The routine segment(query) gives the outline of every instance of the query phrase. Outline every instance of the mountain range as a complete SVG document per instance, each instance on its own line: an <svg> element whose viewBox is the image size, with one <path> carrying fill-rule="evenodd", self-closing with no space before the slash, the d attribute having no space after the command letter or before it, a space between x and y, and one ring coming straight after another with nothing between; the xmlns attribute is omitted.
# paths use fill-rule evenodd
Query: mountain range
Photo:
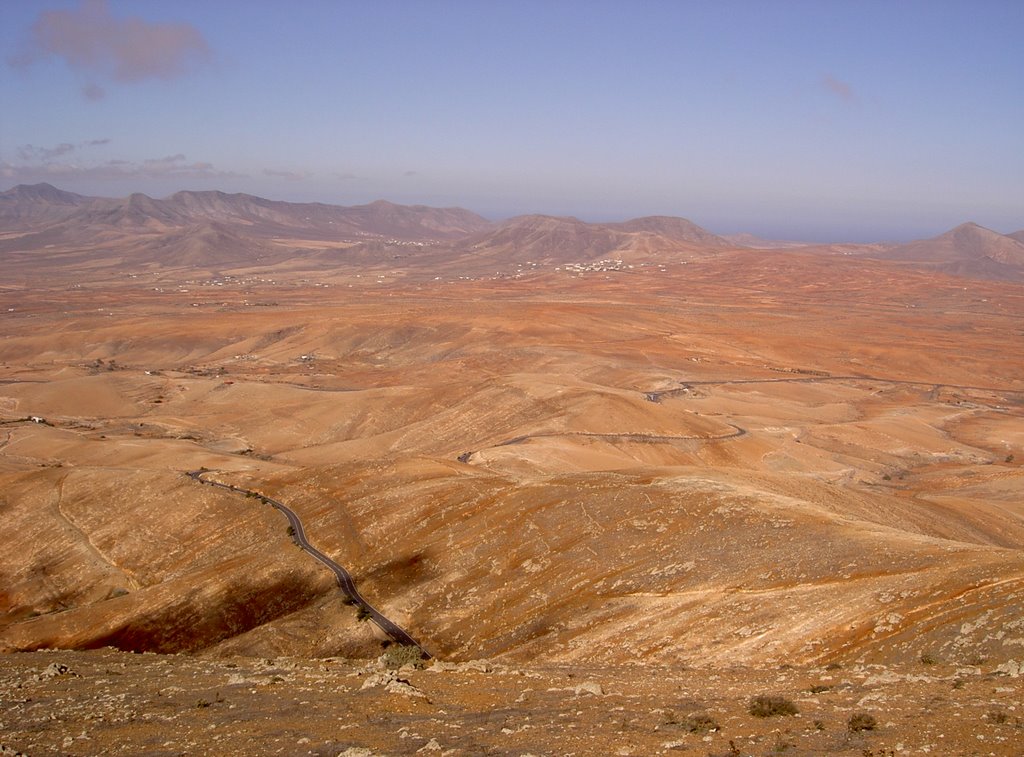
<svg viewBox="0 0 1024 757"><path fill-rule="evenodd" d="M674 260L744 248L783 248L797 244L759 240L749 235L719 236L682 217L649 216L616 223L588 223L572 217L525 215L496 224L466 209L400 205L382 200L358 206L287 202L217 191L181 191L161 200L137 193L124 198L103 198L75 194L45 183L17 186L0 194L0 259L26 263L25 253L33 253L33 262L106 267L117 262L183 267L200 267L281 262L304 254L321 265L386 259L390 247L409 243L429 247L432 254L404 255L406 264L441 262L477 268L529 263L549 265L596 261L610 257L631 260ZM937 237L889 247L865 247L865 256L961 276L1015 280L1024 277L1024 230L1005 235L967 222Z"/></svg>

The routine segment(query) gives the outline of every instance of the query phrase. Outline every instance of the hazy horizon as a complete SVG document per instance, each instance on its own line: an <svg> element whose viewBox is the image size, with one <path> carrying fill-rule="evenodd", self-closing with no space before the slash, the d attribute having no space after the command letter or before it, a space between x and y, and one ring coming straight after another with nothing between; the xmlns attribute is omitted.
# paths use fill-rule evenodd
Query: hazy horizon
<svg viewBox="0 0 1024 757"><path fill-rule="evenodd" d="M4 187L44 181L81 194L119 197L137 191L159 198L183 189L243 192L278 200L353 205L384 198L397 203L465 207L493 220L529 213L571 215L587 221L614 221L644 215L682 216L712 231L811 241L902 241L930 237L969 220L1005 234L1024 227L1024 106L1016 94L1024 89L1024 6L1016 2L813 3L522 3L507 7L460 2L347 4L312 2L295 5L54 0L7 5L0 28L0 93L11 115L0 128L0 181Z"/></svg>
<svg viewBox="0 0 1024 757"><path fill-rule="evenodd" d="M904 238L871 236L861 238L827 235L816 238L812 236L795 237L784 234L773 235L753 232L741 224L736 224L734 228L710 228L697 219L686 218L709 231L721 235L751 234L762 239L826 244L835 243L902 243L923 237L908 237ZM581 221L594 224L623 222L646 216L671 214L642 213L633 215L613 214L588 217L567 213L549 213L542 211L526 211L522 213L500 214L490 214L478 211L464 204L456 204L442 207L470 210L490 221L498 223L521 216L534 215L575 218ZM214 187L199 189L184 187L166 194L146 195L159 199L166 199L178 192L224 191ZM336 204L321 200L295 201L283 198L254 195L270 201L301 202ZM363 201L349 203L349 205L364 205L379 201L394 202L387 197L377 197ZM132 191L121 195L96 194L91 196L107 199L122 199L136 193ZM1020 229L990 229L1002 234L1010 234ZM0 187L0 192L7 192L25 183ZM948 227L922 236L936 236L954 227ZM36 182L48 184L59 190L72 191L49 182ZM974 222L971 218L957 224ZM228 194L253 194L241 192Z"/></svg>

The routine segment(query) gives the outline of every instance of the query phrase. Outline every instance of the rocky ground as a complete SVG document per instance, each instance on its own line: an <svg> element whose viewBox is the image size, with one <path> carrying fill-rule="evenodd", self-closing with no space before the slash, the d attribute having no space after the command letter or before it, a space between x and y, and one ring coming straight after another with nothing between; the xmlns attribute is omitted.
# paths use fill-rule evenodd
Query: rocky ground
<svg viewBox="0 0 1024 757"><path fill-rule="evenodd" d="M3 292L4 336L0 345L0 651L0 744L27 754L657 754L1024 754L1019 663L1024 657L1024 338L1020 287L918 274L832 256L738 255L568 280L559 271L513 281L395 282L359 278L261 284L127 281L89 290L54 286ZM333 575L292 544L282 514L250 497L198 484L184 474L202 466L221 480L280 499L301 516L309 541L353 572L361 592L447 664L392 674L370 665L383 641L337 594ZM749 709L755 696L781 697L796 713L755 717Z"/></svg>
<svg viewBox="0 0 1024 757"><path fill-rule="evenodd" d="M18 653L0 656L0 754L53 755L125 754L130 755L257 754L318 755L645 755L677 753L699 755L1019 755L1024 753L1024 679L1017 663L956 668L926 660L902 667L832 665L824 668L716 669L641 667L510 667L484 661L458 663L434 662L423 669L386 667L386 660L210 658L184 655L136 654L109 650Z"/></svg>

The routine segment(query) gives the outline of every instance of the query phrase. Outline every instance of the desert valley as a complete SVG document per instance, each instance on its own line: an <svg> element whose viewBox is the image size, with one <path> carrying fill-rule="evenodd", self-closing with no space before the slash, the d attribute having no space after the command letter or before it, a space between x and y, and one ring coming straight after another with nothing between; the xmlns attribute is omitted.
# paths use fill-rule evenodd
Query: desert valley
<svg viewBox="0 0 1024 757"><path fill-rule="evenodd" d="M36 183L0 192L0 502L5 536L0 561L0 741L9 754L437 754L1021 755L1024 743L1024 231L1004 235L968 222L937 237L907 244L797 244L715 234L685 219L657 216L601 225L566 217L522 216L495 223L468 211L376 202L359 206L288 203L214 191L98 199ZM348 571L367 607L339 588L337 575L299 546L295 525L274 503L292 510L310 546ZM366 612L370 606L408 633L432 659L416 660ZM758 696L772 697L777 710L757 712Z"/></svg>

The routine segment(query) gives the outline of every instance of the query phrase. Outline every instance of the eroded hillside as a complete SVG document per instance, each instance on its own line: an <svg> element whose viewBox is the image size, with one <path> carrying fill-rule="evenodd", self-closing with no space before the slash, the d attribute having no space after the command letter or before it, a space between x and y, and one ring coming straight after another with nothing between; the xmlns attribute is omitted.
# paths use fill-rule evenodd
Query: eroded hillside
<svg viewBox="0 0 1024 757"><path fill-rule="evenodd" d="M340 600L330 573L292 545L282 515L244 495L200 486L184 473L204 467L225 482L284 500L301 516L311 542L351 571L365 596L443 659L703 665L914 661L925 655L953 663L1018 659L1024 639L1023 376L1020 292L1008 284L976 283L804 250L788 253L733 252L681 263L597 271L538 270L519 278L375 282L354 275L148 287L130 278L116 285L6 292L0 392L3 513L19 546L4 551L1 642L5 649L100 646L223 654L369 655L379 648L379 635Z"/></svg>

